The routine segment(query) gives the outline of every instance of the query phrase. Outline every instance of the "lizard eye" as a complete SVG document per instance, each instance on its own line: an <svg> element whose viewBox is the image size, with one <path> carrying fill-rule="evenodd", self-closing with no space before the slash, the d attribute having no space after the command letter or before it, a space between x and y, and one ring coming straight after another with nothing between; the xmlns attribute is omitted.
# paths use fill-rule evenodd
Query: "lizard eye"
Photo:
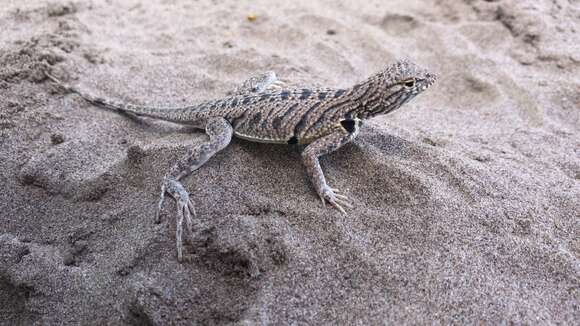
<svg viewBox="0 0 580 326"><path fill-rule="evenodd" d="M411 88L415 86L415 84L416 80L413 78L411 79L409 79L403 82L403 85L408 88Z"/></svg>

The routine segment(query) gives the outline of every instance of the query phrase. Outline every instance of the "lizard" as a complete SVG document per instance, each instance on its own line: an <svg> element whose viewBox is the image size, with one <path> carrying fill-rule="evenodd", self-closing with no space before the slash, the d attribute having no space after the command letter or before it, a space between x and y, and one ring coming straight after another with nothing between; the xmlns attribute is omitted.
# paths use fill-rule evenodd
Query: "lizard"
<svg viewBox="0 0 580 326"><path fill-rule="evenodd" d="M277 78L275 72L269 71L254 75L239 85L229 96L192 105L165 108L135 105L96 96L63 82L45 69L45 74L50 80L69 92L75 93L94 105L136 116L153 118L191 126L206 131L208 141L192 149L175 163L163 178L154 220L159 224L161 208L168 193L177 203L176 232L177 260L181 262L183 257L183 246L182 235L184 218L190 239L194 237L192 216L196 216L195 208L187 191L181 181L198 169L214 155L228 146L233 137L256 142L298 145L305 145L301 155L308 176L324 207L327 202L341 213L346 214L344 207L349 209L353 207L347 196L328 185L319 162L319 157L335 151L356 138L364 120L391 113L428 88L437 80L437 76L405 58L387 66L366 79L348 88L309 88L289 87Z"/></svg>

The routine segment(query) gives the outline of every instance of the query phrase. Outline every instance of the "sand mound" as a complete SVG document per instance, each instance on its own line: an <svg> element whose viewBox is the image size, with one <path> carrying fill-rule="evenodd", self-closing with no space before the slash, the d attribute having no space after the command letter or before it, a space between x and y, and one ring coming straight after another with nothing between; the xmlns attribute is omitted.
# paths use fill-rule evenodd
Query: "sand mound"
<svg viewBox="0 0 580 326"><path fill-rule="evenodd" d="M274 6L268 1L215 3L211 1L127 1L121 3L53 1L10 2L0 10L0 125L0 319L2 324L324 324L477 323L571 324L579 319L580 249L580 94L577 7L566 1L424 1L359 2L299 1ZM168 200L159 225L153 222L160 181L175 159L206 139L202 133L167 123L134 120L90 105L75 96L62 94L40 73L44 64L52 67L54 73L92 92L137 103L171 106L219 97L255 71L274 70L285 81L298 85L346 87L400 57L411 58L441 76L436 85L397 113L368 122L356 142L321 160L330 185L341 189L357 203L346 217L321 205L304 173L298 147L257 144L236 140L185 182L197 209L196 236L186 247L187 262L179 265L175 256L175 205Z"/></svg>

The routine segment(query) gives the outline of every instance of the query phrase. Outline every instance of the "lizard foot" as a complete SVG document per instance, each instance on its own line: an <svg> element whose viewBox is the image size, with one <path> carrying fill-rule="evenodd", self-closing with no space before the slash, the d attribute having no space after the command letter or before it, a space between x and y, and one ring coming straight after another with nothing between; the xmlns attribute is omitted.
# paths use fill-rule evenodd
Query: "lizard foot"
<svg viewBox="0 0 580 326"><path fill-rule="evenodd" d="M321 200L324 208L326 205L327 200L331 205L342 213L346 215L346 212L342 206L349 208L354 208L349 202L347 196L340 194L338 189L332 188L326 186L320 195Z"/></svg>
<svg viewBox="0 0 580 326"><path fill-rule="evenodd" d="M183 242L182 240L183 224L184 217L186 222L187 230L190 240L193 240L193 222L192 217L196 216L195 208L189 197L189 195L181 183L174 179L165 178L162 184L160 198L156 213L156 223L159 223L160 219L160 211L167 192L176 200L177 206L176 233L176 240L178 260L181 263L183 256Z"/></svg>

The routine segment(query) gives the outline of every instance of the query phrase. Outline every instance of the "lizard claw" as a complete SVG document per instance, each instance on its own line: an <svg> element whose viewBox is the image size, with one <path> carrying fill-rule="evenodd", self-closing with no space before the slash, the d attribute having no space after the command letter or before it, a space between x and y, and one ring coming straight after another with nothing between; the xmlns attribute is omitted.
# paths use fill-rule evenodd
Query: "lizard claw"
<svg viewBox="0 0 580 326"><path fill-rule="evenodd" d="M323 207L325 207L325 202L327 201L335 208L342 213L346 215L347 214L345 210L342 206L349 208L354 208L348 201L348 197L344 195L338 193L337 189L326 187L322 192L320 196L323 203Z"/></svg>
<svg viewBox="0 0 580 326"><path fill-rule="evenodd" d="M191 242L194 236L193 229L193 221L192 216L195 217L196 213L194 206L189 197L188 193L178 181L173 179L165 179L161 187L161 193L156 215L156 220L159 221L160 212L166 193L168 193L176 200L177 206L176 235L177 257L180 263L183 259L183 242L182 238L183 226L183 220L185 219L187 230Z"/></svg>
<svg viewBox="0 0 580 326"><path fill-rule="evenodd" d="M177 221L176 230L176 242L178 257L177 257L179 262L182 262L183 258L182 259L183 243L182 239L183 219L185 218L187 229L189 236L190 241L192 241L193 235L193 224L192 215L196 216L195 215L195 211L193 209L193 205L188 197L189 195L185 193L186 198L180 195L179 199L176 199L178 207Z"/></svg>

